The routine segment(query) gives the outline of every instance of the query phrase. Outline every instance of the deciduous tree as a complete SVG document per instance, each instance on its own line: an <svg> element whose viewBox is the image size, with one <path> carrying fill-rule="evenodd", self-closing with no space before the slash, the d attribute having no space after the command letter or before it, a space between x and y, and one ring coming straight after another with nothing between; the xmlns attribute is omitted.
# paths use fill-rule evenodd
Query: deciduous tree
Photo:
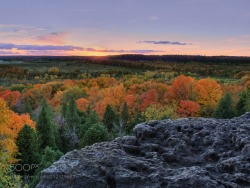
<svg viewBox="0 0 250 188"><path fill-rule="evenodd" d="M200 105L197 103L193 101L188 100L186 101L181 100L180 102L180 106L178 110L178 112L181 118L182 117L197 117L199 114L200 109Z"/></svg>

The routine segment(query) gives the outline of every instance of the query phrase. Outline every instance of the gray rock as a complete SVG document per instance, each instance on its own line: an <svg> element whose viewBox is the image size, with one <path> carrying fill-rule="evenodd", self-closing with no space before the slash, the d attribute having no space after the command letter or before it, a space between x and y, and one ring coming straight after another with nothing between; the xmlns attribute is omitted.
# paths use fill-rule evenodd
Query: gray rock
<svg viewBox="0 0 250 188"><path fill-rule="evenodd" d="M108 142L98 143L80 150L75 150L68 153L62 157L51 166L42 172L41 180L36 188L112 188L116 187L123 188L150 188L171 187L176 188L203 187L208 188L219 187L250 187L250 112L244 115L230 120L198 118L185 118L174 120L152 121L148 123L142 123L134 127L134 136L127 136Z"/></svg>

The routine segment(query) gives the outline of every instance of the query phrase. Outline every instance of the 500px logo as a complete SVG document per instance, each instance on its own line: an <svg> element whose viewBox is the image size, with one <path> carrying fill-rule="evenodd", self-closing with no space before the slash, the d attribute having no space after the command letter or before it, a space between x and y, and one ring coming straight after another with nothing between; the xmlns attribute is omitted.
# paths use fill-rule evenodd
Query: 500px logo
<svg viewBox="0 0 250 188"><path fill-rule="evenodd" d="M32 170L38 168L38 164L12 164L11 166L10 164L9 170L12 171L20 172L21 171L27 172Z"/></svg>

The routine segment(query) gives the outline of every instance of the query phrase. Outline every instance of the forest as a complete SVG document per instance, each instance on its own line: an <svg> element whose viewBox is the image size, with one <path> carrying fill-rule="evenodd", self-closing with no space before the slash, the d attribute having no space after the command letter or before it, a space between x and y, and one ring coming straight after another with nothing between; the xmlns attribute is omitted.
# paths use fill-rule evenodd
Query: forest
<svg viewBox="0 0 250 188"><path fill-rule="evenodd" d="M157 56L123 55L122 56L92 57L0 57L0 169L0 187L35 187L39 181L41 171L46 168L68 151L83 148L98 142L108 141L118 137L131 134L135 125L139 123L154 120L185 118L209 117L225 119L239 116L250 110L250 58L236 57L176 56Z"/></svg>

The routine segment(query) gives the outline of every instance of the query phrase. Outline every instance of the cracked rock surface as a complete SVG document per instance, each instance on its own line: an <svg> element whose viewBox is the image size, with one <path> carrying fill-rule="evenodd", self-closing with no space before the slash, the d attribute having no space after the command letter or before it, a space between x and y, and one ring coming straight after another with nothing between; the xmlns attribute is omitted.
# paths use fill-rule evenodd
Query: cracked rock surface
<svg viewBox="0 0 250 188"><path fill-rule="evenodd" d="M43 171L40 183L36 186L38 188L112 188L116 187L123 188L158 188L162 187L185 188L195 187L210 188L250 187L250 113L246 113L245 115L235 118L227 120L203 118L185 118L174 120L153 121L136 125L134 129L134 136L127 136L115 139L114 141L108 142L98 143L80 150L75 150L70 152L63 156L51 166Z"/></svg>

